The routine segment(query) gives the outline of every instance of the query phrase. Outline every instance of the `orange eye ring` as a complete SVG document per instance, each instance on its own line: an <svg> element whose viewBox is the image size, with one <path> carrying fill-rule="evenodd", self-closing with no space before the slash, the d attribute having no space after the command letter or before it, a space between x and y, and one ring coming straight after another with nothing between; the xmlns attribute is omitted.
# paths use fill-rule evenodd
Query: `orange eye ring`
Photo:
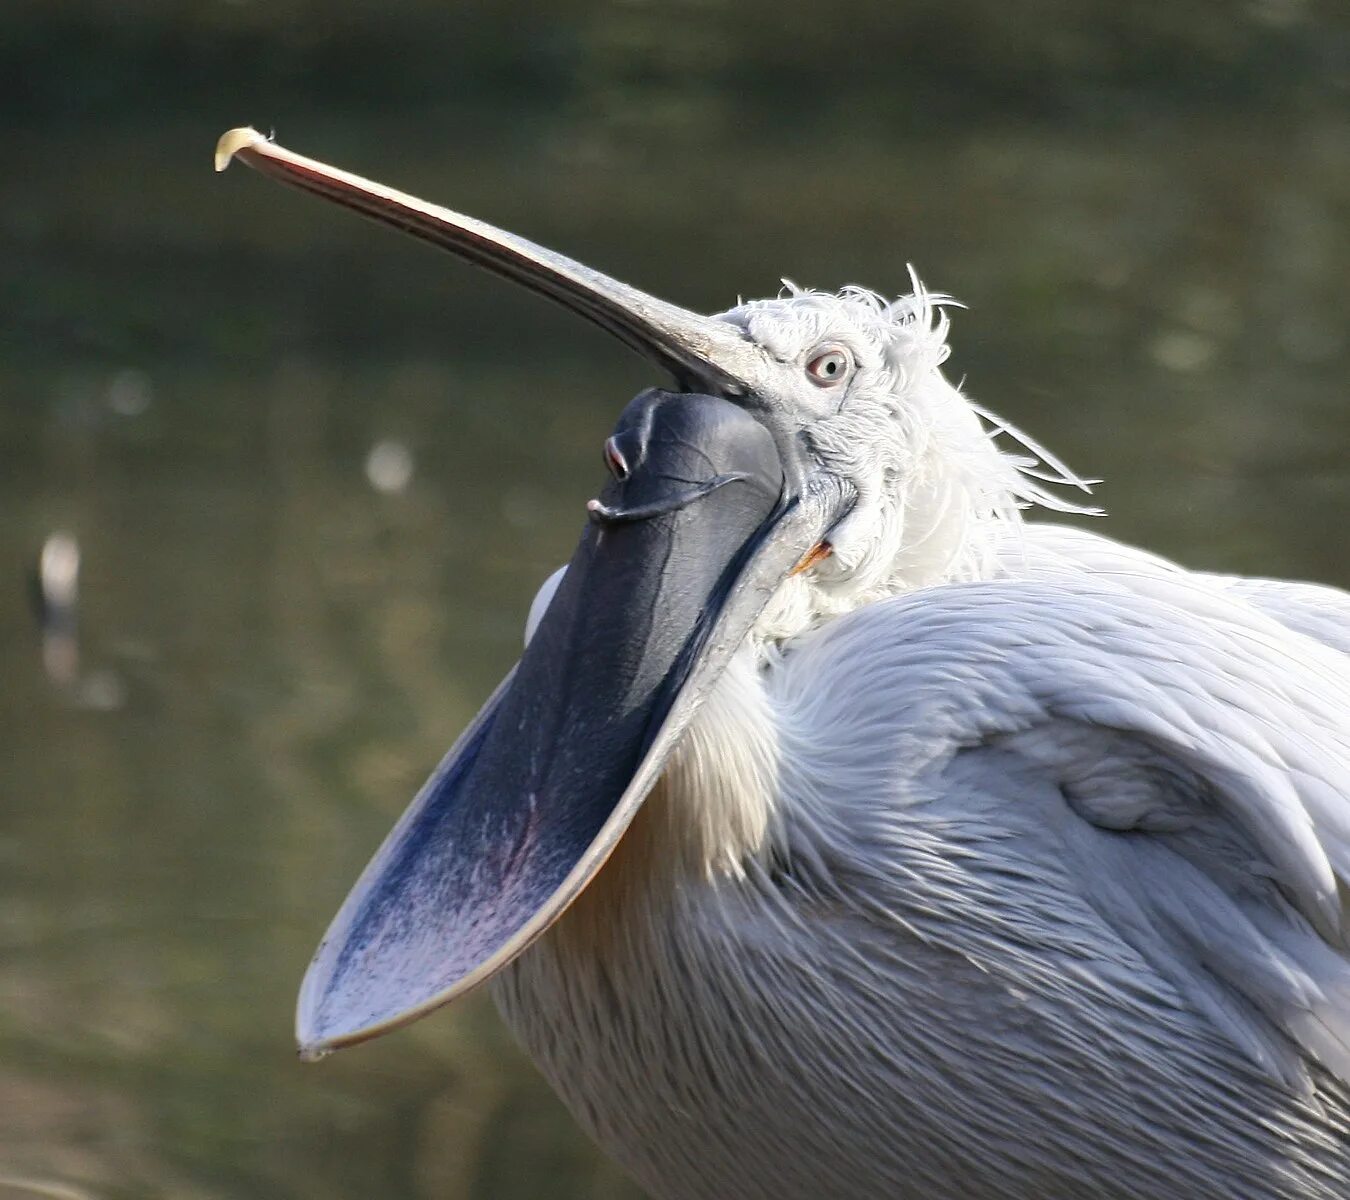
<svg viewBox="0 0 1350 1200"><path fill-rule="evenodd" d="M853 366L852 358L843 347L834 346L823 350L810 359L805 366L806 373L813 382L822 387L834 387L848 378Z"/></svg>

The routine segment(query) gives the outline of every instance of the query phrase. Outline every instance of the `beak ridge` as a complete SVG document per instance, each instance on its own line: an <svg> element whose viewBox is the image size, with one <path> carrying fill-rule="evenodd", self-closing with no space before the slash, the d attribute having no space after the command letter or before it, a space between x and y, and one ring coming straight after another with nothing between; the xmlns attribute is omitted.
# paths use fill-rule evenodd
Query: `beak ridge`
<svg viewBox="0 0 1350 1200"><path fill-rule="evenodd" d="M215 169L222 172L235 159L265 175L403 231L555 301L601 327L642 356L665 369L687 390L703 389L734 396L750 395L772 369L765 352L734 326L669 303L514 234L284 148L250 127L230 129L217 141Z"/></svg>

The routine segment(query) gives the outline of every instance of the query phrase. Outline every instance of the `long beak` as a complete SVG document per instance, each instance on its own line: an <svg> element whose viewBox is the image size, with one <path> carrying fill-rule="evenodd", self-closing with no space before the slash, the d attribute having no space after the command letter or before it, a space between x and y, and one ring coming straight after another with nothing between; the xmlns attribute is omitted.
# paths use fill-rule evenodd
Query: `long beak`
<svg viewBox="0 0 1350 1200"><path fill-rule="evenodd" d="M312 1058L404 1025L492 977L541 935L601 869L708 692L781 582L813 553L855 499L846 485L813 467L792 429L775 427L769 405L776 365L732 327L667 304L515 236L285 151L251 130L235 130L220 139L218 167L235 157L270 175L405 230L552 298L587 317L674 374L685 391L644 391L626 407L605 450L611 478L590 508L590 521L525 653L420 792L354 887L320 945L301 988L296 1035L303 1054Z"/></svg>
<svg viewBox="0 0 1350 1200"><path fill-rule="evenodd" d="M511 233L285 149L250 128L236 128L220 137L215 156L216 170L223 171L235 158L263 174L403 231L550 298L599 325L641 355L670 372L683 389L704 389L733 396L753 393L773 368L762 350L729 324L675 306Z"/></svg>

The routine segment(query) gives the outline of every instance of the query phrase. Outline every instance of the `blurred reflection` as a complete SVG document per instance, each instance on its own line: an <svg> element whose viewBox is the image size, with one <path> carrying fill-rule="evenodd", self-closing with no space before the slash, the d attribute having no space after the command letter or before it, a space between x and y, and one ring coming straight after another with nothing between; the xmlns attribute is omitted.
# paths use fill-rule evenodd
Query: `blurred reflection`
<svg viewBox="0 0 1350 1200"><path fill-rule="evenodd" d="M411 451L404 443L391 439L384 439L372 446L366 458L365 468L367 479L376 491L387 494L402 492L407 488L413 477L414 465Z"/></svg>
<svg viewBox="0 0 1350 1200"><path fill-rule="evenodd" d="M95 1200L93 1193L55 1181L10 1176L0 1173L0 1197L12 1197L16 1200L20 1197L32 1197L38 1200Z"/></svg>
<svg viewBox="0 0 1350 1200"><path fill-rule="evenodd" d="M143 372L135 370L122 370L113 376L106 393L107 404L115 414L125 417L137 417L143 415L149 408L152 398L152 392L149 377Z"/></svg>
<svg viewBox="0 0 1350 1200"><path fill-rule="evenodd" d="M43 666L49 679L58 686L70 686L79 673L78 619L77 614L80 556L78 544L73 535L56 531L47 537L41 549L35 574L35 599L36 613L41 633Z"/></svg>
<svg viewBox="0 0 1350 1200"><path fill-rule="evenodd" d="M33 601L40 632L42 663L47 678L75 705L94 710L110 711L121 707L125 700L125 685L114 671L107 669L82 671L78 617L80 550L74 535L56 531L45 540L33 573Z"/></svg>

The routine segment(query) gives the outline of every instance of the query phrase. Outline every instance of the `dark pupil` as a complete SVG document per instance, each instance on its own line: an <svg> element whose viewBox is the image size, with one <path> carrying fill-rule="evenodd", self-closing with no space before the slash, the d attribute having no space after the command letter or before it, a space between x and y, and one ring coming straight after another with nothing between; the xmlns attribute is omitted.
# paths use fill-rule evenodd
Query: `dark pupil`
<svg viewBox="0 0 1350 1200"><path fill-rule="evenodd" d="M839 369L839 364L837 358L828 358L824 365L824 370L827 375L833 375L837 373Z"/></svg>

